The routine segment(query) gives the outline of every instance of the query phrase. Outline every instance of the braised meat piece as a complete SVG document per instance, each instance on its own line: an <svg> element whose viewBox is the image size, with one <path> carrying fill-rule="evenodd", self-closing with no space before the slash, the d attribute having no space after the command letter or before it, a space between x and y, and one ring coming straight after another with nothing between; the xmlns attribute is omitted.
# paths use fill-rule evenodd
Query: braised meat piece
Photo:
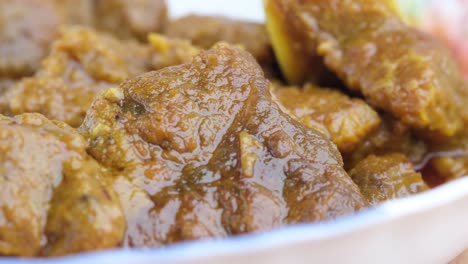
<svg viewBox="0 0 468 264"><path fill-rule="evenodd" d="M13 115L29 112L37 112L43 114L48 118L65 122L72 126L76 127L81 124L87 110L96 96L108 88L119 84L126 79L147 71L150 63L150 48L136 43L119 41L107 34L99 33L87 28L77 26L65 28L60 32L60 36L54 44L51 53L45 60L40 70L32 77L23 79L0 100L0 108L4 114Z"/></svg>
<svg viewBox="0 0 468 264"><path fill-rule="evenodd" d="M57 29L61 21L59 16L51 2L40 0L1 0L0 5L0 77L16 78L33 74L39 68L40 62L47 54L50 47L50 43L54 40L57 33Z"/></svg>
<svg viewBox="0 0 468 264"><path fill-rule="evenodd" d="M432 139L443 139L454 135L463 128L461 110L467 104L466 96L461 96L466 88L459 70L450 50L440 43L435 38L411 28L404 23L390 0L355 0L349 1L327 0L268 0L266 4L277 8L267 8L270 25L284 15L290 18L283 27L292 28L291 32L299 31L304 38L292 40L274 35L278 30L271 27L272 39L277 41L274 45L278 52L289 50L283 47L290 47L301 43L308 47L312 47L330 69L336 73L352 90L362 93L371 104L390 113L411 127L421 131L423 136ZM303 60L308 60L308 54L304 52Z"/></svg>
<svg viewBox="0 0 468 264"><path fill-rule="evenodd" d="M468 177L468 154L466 150L462 152L458 149L451 153L442 153L446 156L441 155L437 156L430 160L426 167L424 168L423 172L428 179L436 186L439 184L458 179L464 177Z"/></svg>
<svg viewBox="0 0 468 264"><path fill-rule="evenodd" d="M191 40L194 45L202 48L209 49L216 43L220 41L225 41L234 44L240 44L257 59L260 64L271 63L274 59L270 41L264 25L258 23L239 21L223 17L209 16L188 15L173 21L169 23L165 33L170 37L186 39Z"/></svg>
<svg viewBox="0 0 468 264"><path fill-rule="evenodd" d="M169 38L162 35L156 34L150 34L148 38L152 50L151 55L151 65L153 69L161 69L165 67L181 64L185 63L190 61L192 57L198 54L201 50L191 44L189 40Z"/></svg>
<svg viewBox="0 0 468 264"><path fill-rule="evenodd" d="M380 125L376 130L363 140L349 153L343 153L343 157L345 165L345 169L349 170L355 166L359 162L368 156L372 154L380 156L395 153L402 153L414 164L418 165L424 162L426 156L430 150L426 142L417 136L408 126L397 120L387 115L382 115L381 118L382 121Z"/></svg>
<svg viewBox="0 0 468 264"><path fill-rule="evenodd" d="M118 198L106 179L112 176L85 152L86 142L75 130L63 123L50 121L38 114L26 114L11 118L0 116L0 185L2 190L0 194L0 255L19 256L53 256L114 247L121 243L125 228L124 219Z"/></svg>
<svg viewBox="0 0 468 264"><path fill-rule="evenodd" d="M301 28L299 19L287 13L285 8L280 1L264 1L265 11L267 18L266 22L267 28L279 66L285 78L290 84L299 85L308 82L322 86L326 86L330 85L335 86L336 82L336 77L326 67L321 57L316 53L316 42L309 43L309 39L306 34Z"/></svg>
<svg viewBox="0 0 468 264"><path fill-rule="evenodd" d="M325 126L332 139L342 153L347 153L353 150L358 144L379 127L380 119L377 113L365 102L359 99L353 99L336 90L322 88L307 84L301 89L294 87L275 89L274 93L280 104L284 106L290 113L297 117L299 121L309 127L315 127L315 121Z"/></svg>
<svg viewBox="0 0 468 264"><path fill-rule="evenodd" d="M95 27L100 30L110 32L123 39L136 38L145 42L149 33L162 31L167 21L167 5L165 0L94 0L95 20Z"/></svg>
<svg viewBox="0 0 468 264"><path fill-rule="evenodd" d="M434 185L436 185L468 176L468 130L464 129L463 133L442 144L430 144L430 152L426 157L425 163L421 164L424 166L423 171L423 175Z"/></svg>
<svg viewBox="0 0 468 264"><path fill-rule="evenodd" d="M414 194L419 193L428 189L420 173L415 172L412 164L403 154L389 154L382 156L370 155L358 163L349 173L353 180L359 187L364 196L374 205L387 200L405 197Z"/></svg>
<svg viewBox="0 0 468 264"><path fill-rule="evenodd" d="M120 196L127 218L126 243L131 246L155 246L179 241L267 230L284 224L321 221L352 213L366 206L367 202L344 170L340 154L332 142L327 140L319 133L300 124L281 111L269 94L269 83L264 77L260 67L248 53L227 44L218 44L211 50L202 52L189 63L143 74L107 91L95 101L79 131L88 139L89 153L104 165L121 175L113 184Z"/></svg>

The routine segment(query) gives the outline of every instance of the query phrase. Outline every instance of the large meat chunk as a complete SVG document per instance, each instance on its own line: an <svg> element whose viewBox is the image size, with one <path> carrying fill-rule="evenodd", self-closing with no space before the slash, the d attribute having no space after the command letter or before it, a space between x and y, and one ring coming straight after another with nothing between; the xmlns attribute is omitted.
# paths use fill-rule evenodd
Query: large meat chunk
<svg viewBox="0 0 468 264"><path fill-rule="evenodd" d="M23 79L0 100L0 109L4 114L13 115L29 112L38 112L51 119L63 121L74 127L80 126L87 110L97 95L108 88L119 84L128 78L147 71L150 63L150 48L136 43L130 42L121 42L109 35L96 32L87 28L76 26L65 28L60 32L60 36L54 44L51 53L45 60L40 70L32 77Z"/></svg>
<svg viewBox="0 0 468 264"><path fill-rule="evenodd" d="M15 78L33 74L39 68L40 62L47 54L50 47L50 43L54 40L57 33L57 29L61 21L59 16L54 7L50 1L34 0L2 0L0 3L0 77L6 77Z"/></svg>
<svg viewBox="0 0 468 264"><path fill-rule="evenodd" d="M294 87L274 89L274 93L280 104L284 106L290 113L297 117L300 122L310 127L315 127L315 122L319 123L325 126L333 141L342 153L347 153L351 151L369 135L379 127L380 121L379 115L365 102L359 99L353 99L336 90L317 87L309 84L301 89Z"/></svg>
<svg viewBox="0 0 468 264"><path fill-rule="evenodd" d="M94 0L95 21L95 25L97 29L113 33L115 35L123 39L136 38L145 42L148 34L154 32L160 32L164 27L167 21L167 5L165 0Z"/></svg>
<svg viewBox="0 0 468 264"><path fill-rule="evenodd" d="M377 204L384 201L404 197L427 190L428 188L422 178L421 174L414 171L413 165L404 155L396 153L397 154L389 154L382 156L371 155L359 162L349 173L353 180L360 188L364 196L373 204Z"/></svg>
<svg viewBox="0 0 468 264"><path fill-rule="evenodd" d="M260 68L249 54L226 44L219 44L195 57L189 63L144 74L125 82L118 88L110 89L96 100L79 130L89 141L89 153L106 166L121 175L113 184L119 194L126 214L128 226L125 244L132 246L155 246L179 241L267 230L284 224L327 220L349 214L366 206L367 202L344 170L340 155L333 143L325 139L320 133L301 125L282 112L268 93L269 85Z"/></svg>
<svg viewBox="0 0 468 264"><path fill-rule="evenodd" d="M298 59L307 60L311 49L321 56L328 67L332 70L353 90L361 92L371 104L390 113L411 127L423 131L424 136L434 139L439 139L455 135L462 127L461 108L465 107L466 97L460 96L465 88L462 77L451 52L434 38L407 26L400 18L391 1L371 0L267 0L267 8L270 25L279 17L289 17L286 27L294 28L293 32L301 32L302 39L291 41L287 38L276 37L276 28L271 28L272 40L279 39L275 45L278 52L289 51L283 47L297 46L298 41L310 50Z"/></svg>
<svg viewBox="0 0 468 264"><path fill-rule="evenodd" d="M26 114L12 118L0 116L0 255L27 256L48 256L69 254L84 251L115 247L121 243L125 228L125 223L118 198L106 179L110 177L107 171L85 152L86 142L75 130L62 123L50 121L38 114Z"/></svg>

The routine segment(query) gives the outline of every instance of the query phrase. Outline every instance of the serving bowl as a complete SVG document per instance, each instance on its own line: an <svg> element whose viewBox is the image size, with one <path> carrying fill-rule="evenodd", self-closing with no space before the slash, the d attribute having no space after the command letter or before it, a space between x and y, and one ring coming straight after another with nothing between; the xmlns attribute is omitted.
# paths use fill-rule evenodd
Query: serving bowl
<svg viewBox="0 0 468 264"><path fill-rule="evenodd" d="M305 224L286 227L262 234L252 234L217 240L194 241L156 249L119 249L51 259L42 259L20 260L12 258L1 258L0 264L40 264L44 263L57 264L100 264L104 263L125 264L148 264L152 263L165 264L193 264L197 263L212 264L224 263L261 264L292 263L383 263L417 263L432 264L447 263L468 247L468 209L468 177L447 184L425 193L402 199L387 202L363 212L334 221L317 224Z"/></svg>

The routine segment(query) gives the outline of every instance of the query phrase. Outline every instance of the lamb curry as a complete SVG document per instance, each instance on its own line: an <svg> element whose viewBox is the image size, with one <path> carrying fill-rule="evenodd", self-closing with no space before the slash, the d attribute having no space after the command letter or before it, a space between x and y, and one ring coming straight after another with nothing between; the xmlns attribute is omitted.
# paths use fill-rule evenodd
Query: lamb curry
<svg viewBox="0 0 468 264"><path fill-rule="evenodd" d="M183 241L226 237L240 234L264 232L286 225L329 221L367 209L382 202L421 193L446 182L468 175L468 86L451 51L435 38L406 24L392 0L265 0L266 24L240 21L222 17L192 15L170 20L165 0L53 1L27 0L5 0L0 2L0 256L49 257L122 247L160 247Z"/></svg>

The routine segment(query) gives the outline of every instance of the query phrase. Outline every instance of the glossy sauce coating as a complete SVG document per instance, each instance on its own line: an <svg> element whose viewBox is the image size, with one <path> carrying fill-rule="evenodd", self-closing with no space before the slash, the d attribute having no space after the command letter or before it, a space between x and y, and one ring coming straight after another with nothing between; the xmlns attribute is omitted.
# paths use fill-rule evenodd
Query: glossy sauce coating
<svg viewBox="0 0 468 264"><path fill-rule="evenodd" d="M351 98L336 90L318 87L308 84L301 88L293 87L275 89L274 93L279 103L285 107L290 113L298 117L299 121L309 127L314 127L316 122L324 125L332 140L338 147L341 153L349 153L361 142L379 127L381 121L379 115L370 106L360 99Z"/></svg>
<svg viewBox="0 0 468 264"><path fill-rule="evenodd" d="M429 175L438 178L440 183L454 180L468 176L468 130L465 129L461 134L442 144L433 144L429 146L431 150L432 155L428 156L426 160L427 162L427 171L433 175Z"/></svg>
<svg viewBox="0 0 468 264"><path fill-rule="evenodd" d="M387 115L381 115L381 122L379 127L374 132L370 134L364 139L349 153L343 153L343 157L345 164L345 169L349 170L355 166L360 161L372 154L380 156L395 153L400 153L405 155L413 164L418 165L423 162L426 156L430 155L431 151L427 143L416 134L406 125L392 117Z"/></svg>
<svg viewBox="0 0 468 264"><path fill-rule="evenodd" d="M392 199L401 198L428 190L428 186L424 182L420 173L415 172L412 163L402 154L395 153L382 156L371 155L360 161L349 173L353 180L359 187L364 196L374 205Z"/></svg>
<svg viewBox="0 0 468 264"><path fill-rule="evenodd" d="M188 63L145 74L125 82L118 88L108 90L93 105L80 129L89 142L89 151L93 157L121 175L113 184L120 196L127 218L126 244L130 246L156 246L184 240L223 236L266 230L286 224L327 220L351 213L367 206L367 202L343 169L340 155L335 146L318 132L301 125L280 110L268 93L269 84L258 65L249 54L226 44L219 44L195 57Z"/></svg>
<svg viewBox="0 0 468 264"><path fill-rule="evenodd" d="M27 256L55 256L118 246L122 241L125 224L118 198L106 179L112 176L85 152L85 141L75 130L63 123L50 121L38 114L26 114L11 118L0 116L0 184L2 188L0 195L0 255Z"/></svg>

